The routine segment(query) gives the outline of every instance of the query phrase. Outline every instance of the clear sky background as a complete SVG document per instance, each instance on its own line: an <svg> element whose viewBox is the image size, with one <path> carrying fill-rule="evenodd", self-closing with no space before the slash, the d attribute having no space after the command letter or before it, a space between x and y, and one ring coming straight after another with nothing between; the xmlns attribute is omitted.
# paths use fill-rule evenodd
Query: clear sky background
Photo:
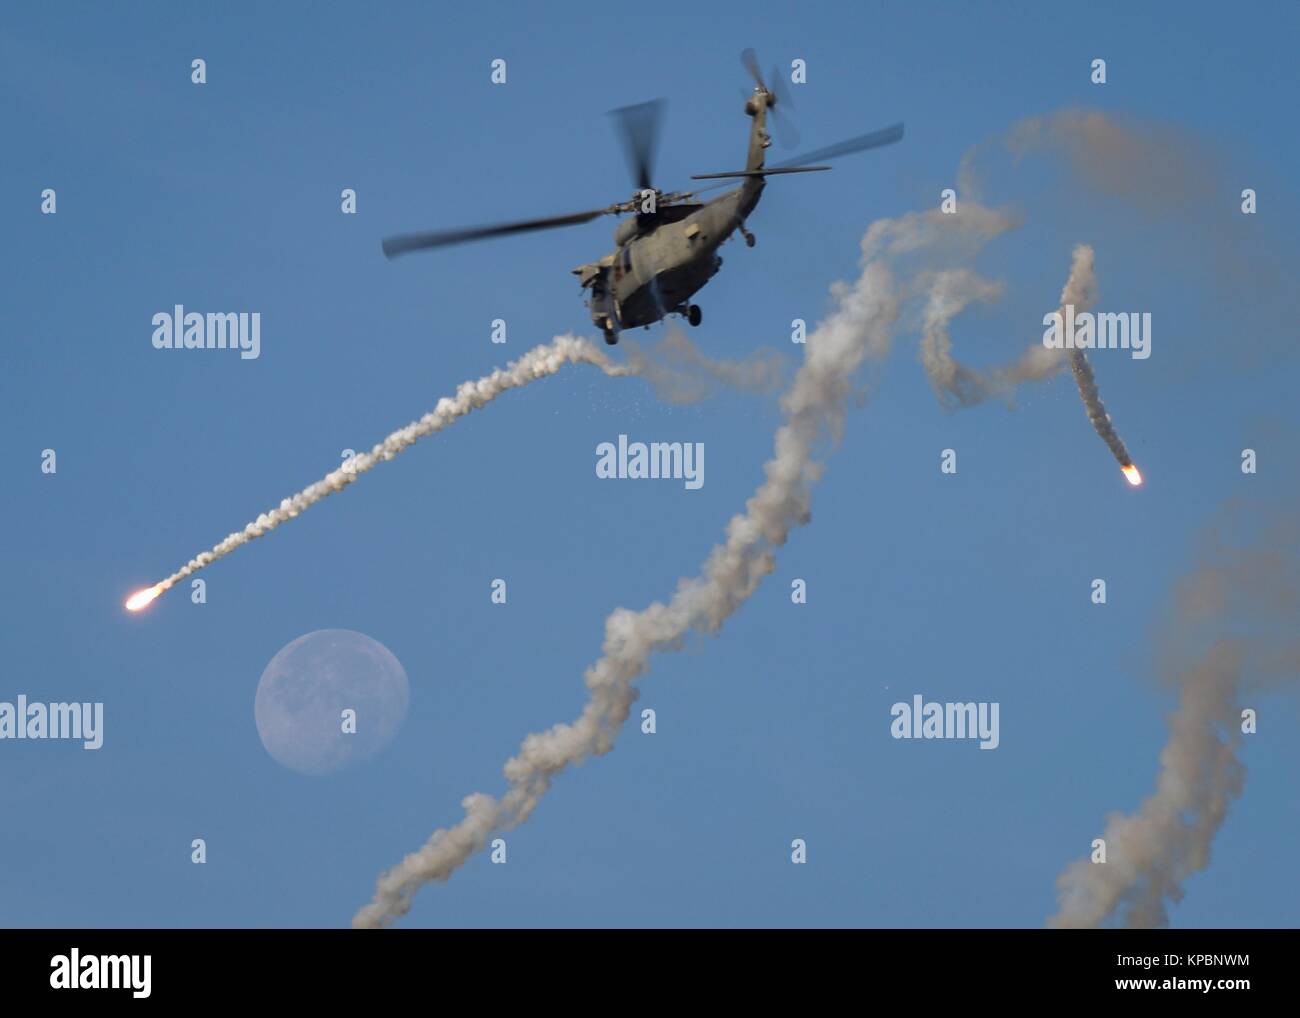
<svg viewBox="0 0 1300 1018"><path fill-rule="evenodd" d="M903 144L841 161L833 172L772 182L751 222L758 247L729 244L692 336L709 354L737 358L769 345L796 366L789 321L824 314L832 281L856 277L860 237L872 219L936 205L964 150L1028 115L1081 103L1175 128L1210 152L1226 207L1254 186L1261 212L1249 226L1288 286L1294 285L1297 12L1293 4L565 4L229 5L186 13L174 5L11 5L0 29L2 428L0 697L105 702L105 747L0 741L0 925L342 926L371 895L376 875L459 815L464 794L504 789L500 769L523 735L577 715L610 609L644 607L693 573L759 482L779 417L774 399L727 391L692 407L665 406L642 380L610 380L583 366L502 399L208 570L206 606L179 589L136 617L121 600L419 414L457 386L565 330L594 334L570 268L609 252L611 221L385 262L378 243L396 232L579 210L624 199L632 188L605 110L661 95L670 100L656 179L666 189L741 164L748 127L739 50L753 45L764 65L806 59L809 79L794 95L806 149L904 119ZM507 866L477 856L449 884L422 891L406 925L727 925L1038 926L1055 908L1054 881L1117 809L1130 811L1151 789L1171 700L1153 683L1151 631L1202 527L1229 497L1281 500L1296 493L1296 325L1245 290L1214 284L1215 252L1191 248L1170 225L1071 194L1042 163L996 177L989 197L1022 205L1027 225L991 246L980 268L1008 284L1004 300L956 320L957 353L978 364L1005 362L1040 335L1080 240L1095 245L1102 309L1153 312L1153 357L1096 356L1101 392L1149 483L1130 491L1085 419L1069 375L1022 392L1016 404L947 413L933 399L910 335L901 335L815 489L814 519L781 550L776 572L720 634L654 660L639 702L659 714L653 738L629 723L615 752L562 776L530 822L510 835ZM311 779L284 769L264 751L253 722L253 692L269 659L296 636L331 626L359 630L388 646L411 678L411 714L388 751L353 770ZM1179 926L1294 926L1299 912L1296 705L1262 700L1260 733L1245 745L1246 789L1172 920ZM890 704L914 695L1001 703L1001 748L890 739ZM151 315L174 306L262 312L262 357L153 350ZM634 440L705 442L706 485L600 480L594 447L623 433ZM1109 604L1089 604L1091 578L1107 579ZM1239 472L1244 446L1259 450L1260 474ZM944 447L958 450L958 475L939 474ZM1089 83L1092 58L1108 60L1108 84ZM493 577L508 580L508 605L489 602ZM359 214L339 213L342 188L357 190ZM790 864L791 839L808 841L808 865ZM492 319L508 321L508 344L489 343ZM38 212L45 187L58 190L57 215ZM808 581L808 604L790 604L793 578ZM508 60L508 85L488 81L496 57ZM57 475L40 473L43 448L58 451ZM190 83L193 58L207 60L208 84ZM207 839L207 865L189 862L196 837Z"/></svg>

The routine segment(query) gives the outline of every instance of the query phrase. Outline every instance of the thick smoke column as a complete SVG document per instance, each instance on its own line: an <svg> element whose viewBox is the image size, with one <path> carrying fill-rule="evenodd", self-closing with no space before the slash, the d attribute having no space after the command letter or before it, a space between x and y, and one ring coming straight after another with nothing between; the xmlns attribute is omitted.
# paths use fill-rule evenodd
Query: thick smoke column
<svg viewBox="0 0 1300 1018"><path fill-rule="evenodd" d="M538 346L505 367L479 379L461 384L454 397L443 397L430 413L394 432L378 444L291 497L198 556L163 581L134 595L127 603L128 609L139 610L177 583L248 542L266 534L328 496L345 488L380 462L390 460L420 439L441 430L475 409L479 409L503 393L557 373L567 363L586 363L598 366L609 375L627 375L630 369L612 363L605 353L583 338L562 334L547 345Z"/></svg>
<svg viewBox="0 0 1300 1018"><path fill-rule="evenodd" d="M807 338L805 360L781 401L784 421L774 437L775 452L765 467L766 479L727 526L725 540L713 548L699 576L682 580L668 603L654 603L640 612L619 608L606 619L603 654L584 674L591 697L575 721L526 736L518 753L503 766L508 788L501 800L478 792L463 799L464 817L451 828L435 831L426 844L379 878L374 900L356 913L352 925L367 928L386 926L409 910L414 894L428 882L445 881L495 833L525 822L560 771L593 755L609 753L636 697L634 681L646 671L653 652L679 648L688 632L714 633L774 568L774 549L784 544L792 527L810 519L810 487L822 470L813 455L820 438L839 434L852 390L851 377L866 357L884 355L899 307L894 280L884 256L897 246L896 232L911 224L909 218L873 224L863 241L863 269L855 284L835 287L836 308Z"/></svg>
<svg viewBox="0 0 1300 1018"><path fill-rule="evenodd" d="M1146 928L1167 925L1167 904L1181 899L1183 881L1209 864L1211 846L1232 801L1241 794L1245 771L1237 756L1242 738L1242 708L1258 706L1251 698L1280 683L1295 683L1300 674L1300 638L1294 627L1300 600L1300 535L1295 516L1274 523L1236 508L1214 532L1199 568L1179 585L1163 644L1162 679L1177 691L1178 706L1169 719L1170 738L1160 756L1155 790L1132 815L1112 814L1105 827L1106 862L1095 864L1086 859L1071 863L1057 880L1060 908L1048 924L1057 927L1096 927L1117 920L1130 927Z"/></svg>

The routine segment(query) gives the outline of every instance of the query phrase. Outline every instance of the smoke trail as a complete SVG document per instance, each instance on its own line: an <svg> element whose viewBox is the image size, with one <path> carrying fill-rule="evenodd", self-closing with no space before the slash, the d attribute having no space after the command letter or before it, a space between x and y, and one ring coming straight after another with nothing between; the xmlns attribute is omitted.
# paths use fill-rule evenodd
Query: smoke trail
<svg viewBox="0 0 1300 1018"><path fill-rule="evenodd" d="M1122 468L1133 468L1133 462L1124 444L1114 428L1113 423L1100 397L1091 365L1083 349L1077 348L1070 351L1071 368L1088 416L1098 435L1103 439Z"/></svg>
<svg viewBox="0 0 1300 1018"><path fill-rule="evenodd" d="M951 320L974 301L990 301L1000 296L1003 288L966 267L933 272L922 280L927 297L922 318L921 359L928 378L941 405L969 407L996 396L1009 401L1017 385L1053 377L1065 362L1066 354L1088 418L1133 484L1141 483L1138 472L1101 399L1090 361L1082 348L1065 349L1045 347L1040 341L1030 345L1013 366L977 371L954 359L949 328ZM1081 244L1074 248L1070 273L1061 294L1057 315L1065 321L1067 304L1079 312L1088 310L1096 300L1097 287L1094 270L1094 252L1090 246Z"/></svg>
<svg viewBox="0 0 1300 1018"><path fill-rule="evenodd" d="M921 359L931 385L941 403L946 406L973 406L994 396L1009 400L1016 386L1023 383L1046 380L1058 373L1065 362L1063 350L1046 348L1039 340L1032 343L1014 364L980 372L961 363L953 357L949 326L952 319L974 301L988 301L1001 296L1002 287L966 267L925 274L919 283L927 296L922 318ZM1067 304L1081 311L1091 306L1096 296L1093 250L1085 244L1074 248L1070 273L1061 294L1058 313L1063 315Z"/></svg>
<svg viewBox="0 0 1300 1018"><path fill-rule="evenodd" d="M695 402L709 395L715 383L760 394L775 393L782 380L783 360L775 350L763 348L739 360L721 360L708 357L694 345L683 331L671 323L662 339L653 347L644 350L634 342L624 340L627 362L632 372L652 384L660 399L672 404L683 404Z"/></svg>
<svg viewBox="0 0 1300 1018"><path fill-rule="evenodd" d="M1018 161L1031 154L1045 156L1062 164L1087 191L1122 202L1142 214L1186 216L1190 210L1213 208L1220 185L1212 168L1216 157L1170 127L1136 120L1125 115L1085 108L1069 108L1020 119L1004 131L969 149L962 158L958 174L959 190L966 195L982 194L986 169L980 163L1000 150Z"/></svg>
<svg viewBox="0 0 1300 1018"><path fill-rule="evenodd" d="M678 648L689 631L715 632L774 568L773 549L784 544L792 527L810 519L810 488L822 471L813 454L820 437L839 434L852 390L851 376L867 356L881 356L888 350L890 330L899 312L894 280L884 256L892 246L890 231L896 223L874 223L864 239L862 271L855 283L833 287L836 307L807 338L804 361L781 402L784 421L774 436L775 453L765 466L766 479L727 526L725 540L713 548L699 576L682 580L672 598L638 612L619 608L606 619L602 656L584 674L591 697L575 721L526 736L518 753L503 766L508 788L501 800L478 792L463 799L464 818L450 828L435 831L426 844L379 878L374 899L354 915L353 926L367 928L386 926L408 911L417 890L429 882L446 880L496 832L525 822L560 771L591 756L609 753L637 695L633 682L647 670L651 653Z"/></svg>
<svg viewBox="0 0 1300 1018"><path fill-rule="evenodd" d="M1095 927L1114 920L1139 928L1168 925L1167 904L1181 900L1183 881L1209 864L1211 845L1232 801L1241 794L1245 771L1237 756L1242 738L1242 708L1251 705L1243 698L1278 682L1294 682L1300 675L1300 639L1293 626L1300 600L1300 531L1295 518L1261 525L1254 515L1237 509L1217 528L1199 567L1177 587L1172 617L1164 636L1165 651L1159 667L1165 682L1178 690L1178 706L1169 719L1170 738L1161 754L1155 790L1132 815L1112 814L1105 827L1106 862L1095 864L1086 859L1071 863L1058 878L1059 912L1048 921L1053 927ZM1236 541L1234 531L1250 536L1246 542Z"/></svg>
<svg viewBox="0 0 1300 1018"><path fill-rule="evenodd" d="M472 411L485 405L503 393L554 374L568 363L591 363L612 376L631 374L631 369L616 365L599 349L585 339L569 335L557 336L549 345L538 346L507 366L477 380L461 384L454 397L443 397L431 412L391 434L381 442L298 493L281 501L278 507L260 515L241 530L231 534L208 551L202 552L177 571L151 589L155 596L251 540L263 536L331 494L342 490L381 461L390 460L420 439L441 430Z"/></svg>

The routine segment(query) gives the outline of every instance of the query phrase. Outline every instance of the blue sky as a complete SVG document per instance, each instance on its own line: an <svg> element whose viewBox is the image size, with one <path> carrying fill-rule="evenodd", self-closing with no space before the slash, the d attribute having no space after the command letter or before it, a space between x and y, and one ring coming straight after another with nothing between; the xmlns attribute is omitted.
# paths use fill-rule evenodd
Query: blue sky
<svg viewBox="0 0 1300 1018"><path fill-rule="evenodd" d="M0 697L105 702L105 747L0 741L0 925L340 926L370 897L376 875L459 815L464 794L501 791L500 766L524 734L576 715L610 609L645 606L694 571L757 484L779 416L773 400L729 391L692 407L664 406L646 384L576 368L501 400L207 571L208 604L174 593L137 618L120 610L124 594L156 579L430 407L443 393L562 331L592 332L570 268L608 252L613 221L385 262L378 242L390 233L584 209L624 199L632 189L605 110L660 95L670 100L656 177L665 190L740 163L747 135L739 50L753 45L764 64L808 61L795 112L806 148L905 120L903 144L839 162L833 172L771 183L751 223L758 247L729 244L692 338L717 357L773 346L794 366L788 322L825 313L831 281L856 277L860 237L871 220L936 204L965 149L1028 115L1082 103L1175 127L1211 151L1224 202L1259 189L1258 245L1289 278L1297 142L1289 124L1298 15L1291 5L1092 5L662 4L654 10L563 3L537 7L242 5L185 13L170 5L27 5L9 10L0 43L4 90L2 443L5 471ZM900 337L815 491L814 519L781 550L776 572L721 633L654 661L639 703L659 714L653 738L628 725L615 752L562 776L531 822L510 834L507 866L480 859L419 897L407 925L707 925L1038 926L1054 908L1054 878L1122 810L1150 791L1170 702L1152 683L1150 631L1200 529L1227 498L1295 495L1294 321L1211 279L1215 253L1188 249L1175 225L1064 195L1039 165L1002 176L993 197L1023 203L1027 225L991 246L982 267L1008 284L1005 299L954 324L958 353L979 364L1006 361L1042 330L1080 240L1095 245L1104 306L1154 313L1152 359L1098 356L1098 383L1149 484L1130 492L1084 418L1068 376L1023 392L1017 404L946 413L934 402L910 337ZM257 678L281 646L322 627L359 630L390 648L411 679L411 712L392 747L372 761L326 778L294 775L265 753L252 720ZM1177 926L1294 926L1300 887L1286 879L1300 827L1294 701L1272 700L1246 749L1247 789L1172 919ZM263 313L261 358L151 348L151 315L174 306ZM1001 703L1001 746L891 740L889 705L911 697ZM706 485L598 480L594 447L618 437L706 443ZM1237 465L1243 446L1260 450L1260 474L1244 478ZM958 449L959 474L940 476L938 452ZM1092 577L1107 578L1109 604L1088 604ZM808 841L809 864L790 865L791 839ZM1089 83L1089 61L1107 59L1108 84ZM492 578L508 580L509 604L490 603ZM342 188L357 190L358 215L339 213ZM58 214L39 214L42 189L57 189ZM808 581L808 605L789 603L793 578ZM488 342L494 318L508 321L508 344ZM496 57L508 60L508 85L488 81ZM189 82L193 58L207 60L208 84ZM190 864L195 837L207 839L208 863ZM58 474L40 473L44 448L57 450Z"/></svg>

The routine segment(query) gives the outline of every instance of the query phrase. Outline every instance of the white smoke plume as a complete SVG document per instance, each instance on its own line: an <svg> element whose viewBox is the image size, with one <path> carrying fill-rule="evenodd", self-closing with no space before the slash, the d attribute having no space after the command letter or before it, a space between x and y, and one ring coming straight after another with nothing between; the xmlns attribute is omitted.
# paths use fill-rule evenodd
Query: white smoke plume
<svg viewBox="0 0 1300 1018"><path fill-rule="evenodd" d="M328 496L345 488L382 461L390 460L420 439L443 429L469 413L484 406L502 394L554 374L568 363L593 364L612 376L631 374L631 369L612 362L603 351L584 338L562 334L549 344L536 347L505 367L481 378L461 384L454 396L442 398L429 413L391 434L375 446L296 494L282 500L279 506L260 515L241 530L232 533L208 551L202 552L173 574L152 588L156 596L194 573L252 540L265 535Z"/></svg>
<svg viewBox="0 0 1300 1018"><path fill-rule="evenodd" d="M1012 365L980 371L966 366L953 357L949 326L952 319L974 301L990 301L1002 295L1002 286L984 278L969 268L962 267L925 274L919 282L928 295L922 315L921 361L938 399L946 406L973 406L994 396L1009 401L1017 385L1049 379L1059 372L1065 362L1065 350L1046 348L1038 337ZM1080 312L1091 306L1096 296L1093 249L1086 245L1079 245L1074 249L1070 273L1061 294L1058 313L1063 315L1067 303ZM1015 225L1007 218L1005 228Z"/></svg>
<svg viewBox="0 0 1300 1018"><path fill-rule="evenodd" d="M949 325L971 302L995 300L1002 295L1003 287L965 266L926 274L919 283L928 294L922 314L921 361L940 404L950 408L974 406L994 396L1010 403L1017 385L1050 379L1068 360L1089 421L1122 467L1132 467L1131 458L1102 401L1090 361L1083 349L1048 348L1039 341L1032 342L1013 365L981 370L970 368L953 357ZM1082 243L1074 248L1070 273L1063 288L1056 313L1065 320L1067 304L1078 314L1091 308L1097 295L1093 248Z"/></svg>
<svg viewBox="0 0 1300 1018"><path fill-rule="evenodd" d="M1241 794L1245 770L1238 757L1242 736L1242 708L1259 708L1258 697L1276 685L1300 680L1300 637L1294 626L1300 604L1300 529L1296 516L1270 521L1239 506L1228 510L1208 541L1199 567L1177 587L1159 668L1163 682L1177 692L1177 707L1169 719L1169 739L1161 754L1154 792L1131 815L1112 814L1105 827L1106 862L1077 860L1058 877L1059 912L1048 921L1052 927L1089 928L1118 923L1137 929L1168 925L1167 905L1181 900L1184 880L1209 865L1211 845L1233 801Z"/></svg>
<svg viewBox="0 0 1300 1018"><path fill-rule="evenodd" d="M655 346L644 349L634 342L624 339L626 361L632 372L650 383L662 401L675 404L693 403L708 396L719 385L759 394L775 394L783 380L783 359L774 349L762 348L741 359L717 359L706 356L676 324L670 324L663 337Z"/></svg>

